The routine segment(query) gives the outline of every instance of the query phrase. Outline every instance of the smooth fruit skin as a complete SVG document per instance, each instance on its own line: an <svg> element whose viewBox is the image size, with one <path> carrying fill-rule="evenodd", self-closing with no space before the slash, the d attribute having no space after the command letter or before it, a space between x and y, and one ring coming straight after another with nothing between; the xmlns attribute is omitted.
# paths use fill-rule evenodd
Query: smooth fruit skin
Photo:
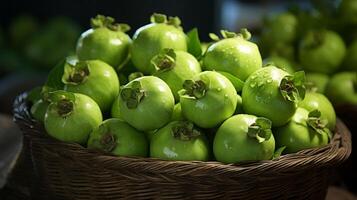
<svg viewBox="0 0 357 200"><path fill-rule="evenodd" d="M326 88L325 94L334 105L338 105L347 104L357 105L357 95L356 91L357 77L356 72L340 72L342 73L338 73L331 77L329 82Z"/></svg>
<svg viewBox="0 0 357 200"><path fill-rule="evenodd" d="M284 70L290 74L293 74L295 71L293 66L291 62L287 59L282 57L276 56L272 56L265 58L263 61L264 64L271 64L279 68Z"/></svg>
<svg viewBox="0 0 357 200"><path fill-rule="evenodd" d="M262 67L262 59L257 45L240 37L236 37L234 38L229 38L221 40L209 46L204 56L203 61L203 66L205 70L209 70L224 71L230 73L243 81L252 73Z"/></svg>
<svg viewBox="0 0 357 200"><path fill-rule="evenodd" d="M334 130L335 129L336 121L336 116L335 111L330 101L323 94L315 93L310 93L310 92L305 94L305 96L304 100L299 103L299 107L303 108L310 112L317 109L321 112L321 117L319 117L323 120L327 120L328 122L327 126L330 130Z"/></svg>
<svg viewBox="0 0 357 200"><path fill-rule="evenodd" d="M103 112L109 111L115 99L118 95L119 91L119 80L117 75L114 69L110 66L104 62L99 60L91 60L87 61L90 74L84 82L77 85L69 84L65 84L64 90L71 92L80 93L87 95L97 102Z"/></svg>
<svg viewBox="0 0 357 200"><path fill-rule="evenodd" d="M131 40L129 36L123 32L119 31L113 31L105 27L90 29L84 32L80 37L77 43L76 52L79 60L101 60L107 63L111 66L117 69L121 68L128 57L131 43Z"/></svg>
<svg viewBox="0 0 357 200"><path fill-rule="evenodd" d="M145 74L150 74L154 73L155 69L150 62L153 56L157 55L162 49L169 48L176 50L187 51L186 36L184 32L175 27L170 25L164 24L151 23L140 28L136 31L133 37L133 43L131 49L131 58L133 63L139 70Z"/></svg>
<svg viewBox="0 0 357 200"><path fill-rule="evenodd" d="M320 147L328 144L328 133L320 135L311 128L307 127L306 121L308 117L309 112L302 108L298 108L296 112L291 121L287 124L274 130L274 134L276 142L276 146L279 147L285 146L286 147L284 151L286 153L294 153L304 149L312 148L316 147Z"/></svg>
<svg viewBox="0 0 357 200"><path fill-rule="evenodd" d="M131 126L127 123L119 119L115 119L111 118L113 119L108 119L103 122L100 126L92 131L89 137L88 144L88 148L93 149L106 150L100 142L105 134L111 134L115 138L115 142L110 153L114 155L121 156L134 156L147 157L149 148L148 146L148 142L144 133L140 132Z"/></svg>
<svg viewBox="0 0 357 200"><path fill-rule="evenodd" d="M231 82L225 77L217 72L211 71L206 71L197 75L193 80L202 80L207 84L208 88L206 94L202 98L196 99L192 97L188 97L187 95L181 95L180 100L182 112L185 118L193 122L198 126L204 128L212 128L218 125L226 119L233 115L235 111L237 104L237 94L235 89Z"/></svg>
<svg viewBox="0 0 357 200"><path fill-rule="evenodd" d="M276 67L271 66L269 67L265 67L257 71L250 76L246 81L243 88L242 93L242 97L243 109L245 113L268 118L272 121L274 127L281 126L287 123L294 114L296 109L296 103L286 100L282 95L279 89L280 83L284 76L288 75L288 73Z"/></svg>
<svg viewBox="0 0 357 200"><path fill-rule="evenodd" d="M44 122L45 115L48 107L49 105L49 103L44 101L41 99L39 100L33 104L30 111L31 111L31 115L37 120L41 122Z"/></svg>
<svg viewBox="0 0 357 200"><path fill-rule="evenodd" d="M120 107L120 114L124 120L128 122L132 126L137 129L143 131L147 131L154 130L160 128L170 121L173 112L174 106L174 98L170 89L166 83L162 80L156 77L152 76L146 76L135 79L123 87L125 88L130 87L135 80L140 82L145 93L145 96L135 109L129 109L127 106L125 101L120 97L119 105Z"/></svg>
<svg viewBox="0 0 357 200"><path fill-rule="evenodd" d="M120 108L119 103L120 99L119 101L119 96L114 100L111 110L111 114L112 118L115 118L123 120L123 119L120 114Z"/></svg>
<svg viewBox="0 0 357 200"><path fill-rule="evenodd" d="M257 117L252 115L240 114L231 117L224 122L219 128L214 139L213 146L213 150L216 160L225 163L235 163L243 161L248 161L267 160L271 159L274 153L275 147L275 142L273 134L267 141L260 143L255 139L248 136L247 132L250 125L254 123Z"/></svg>
<svg viewBox="0 0 357 200"><path fill-rule="evenodd" d="M327 31L315 32L310 32L304 37L300 43L299 48L299 59L301 63L305 70L313 72L317 72L321 73L330 74L336 71L339 67L342 62L345 55L346 49L344 42L340 36L335 32L325 30Z"/></svg>
<svg viewBox="0 0 357 200"><path fill-rule="evenodd" d="M182 86L185 80L192 79L193 77L201 72L201 68L200 65L195 57L188 53L183 51L175 51L176 55L176 59L175 66L170 70L165 71L161 72L160 71L155 73L154 75L160 78L166 82L170 88L174 96L176 101L180 100L179 99L179 96L178 91L182 89Z"/></svg>
<svg viewBox="0 0 357 200"><path fill-rule="evenodd" d="M306 76L306 82L312 84L312 87L316 87L316 92L321 93L325 93L325 91L327 84L329 80L329 76L325 74L319 73L307 73Z"/></svg>
<svg viewBox="0 0 357 200"><path fill-rule="evenodd" d="M209 158L209 147L207 139L202 135L188 141L184 141L174 137L172 133L172 127L180 121L173 121L164 127L160 129L152 136L150 144L150 157L158 158L163 160L198 161L207 161Z"/></svg>
<svg viewBox="0 0 357 200"><path fill-rule="evenodd" d="M357 7L357 2L354 0L342 0L339 6L338 10L341 17L341 22L342 22L346 25L357 25L357 13L356 15Z"/></svg>
<svg viewBox="0 0 357 200"><path fill-rule="evenodd" d="M74 109L70 115L63 117L58 114L56 104L52 103L49 106L45 115L44 125L46 130L48 134L57 139L66 142L73 142L81 144L86 144L89 135L91 131L95 128L99 126L102 121L102 114L100 109L96 102L89 97L78 93L74 93L75 96Z"/></svg>

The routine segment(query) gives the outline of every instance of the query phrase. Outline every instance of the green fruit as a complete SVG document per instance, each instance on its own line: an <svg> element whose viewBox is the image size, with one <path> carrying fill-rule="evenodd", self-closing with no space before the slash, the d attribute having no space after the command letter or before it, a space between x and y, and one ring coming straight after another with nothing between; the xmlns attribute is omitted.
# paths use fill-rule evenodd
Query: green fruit
<svg viewBox="0 0 357 200"><path fill-rule="evenodd" d="M200 127L205 128L211 128L218 125L233 114L236 108L237 102L237 94L235 89L231 82L225 77L217 72L211 71L205 71L197 75L191 80L186 80L183 86L184 89L180 91L180 101L183 115L188 120L193 122Z"/></svg>
<svg viewBox="0 0 357 200"><path fill-rule="evenodd" d="M200 64L198 62L195 57L188 53L183 51L175 51L172 49L164 49L164 51L158 55L154 56L151 62L155 66L156 72L153 74L166 82L170 88L177 102L179 99L178 91L182 89L182 86L185 80L192 79L193 77L201 72Z"/></svg>
<svg viewBox="0 0 357 200"><path fill-rule="evenodd" d="M186 37L180 26L180 22L179 18L175 17L170 17L168 21L165 15L157 14L153 14L151 17L151 24L146 25L138 29L135 33L133 37L133 42L131 50L131 58L133 63L139 70L145 74L151 74L155 71L154 66L150 64L151 59L156 55L166 48L170 48L176 50L185 51L187 50Z"/></svg>
<svg viewBox="0 0 357 200"><path fill-rule="evenodd" d="M219 128L214 139L213 148L214 154L217 160L224 163L235 163L245 161L268 160L272 158L274 153L275 146L275 142L274 137L271 131L271 121L265 118L256 117L252 115L240 114L241 115L236 115L226 120Z"/></svg>
<svg viewBox="0 0 357 200"><path fill-rule="evenodd" d="M336 116L335 111L331 103L323 94L315 93L306 93L304 100L299 103L299 107L303 108L310 112L314 110L319 110L321 113L320 119L322 120L326 120L328 124L325 126L331 130L335 130L336 120Z"/></svg>
<svg viewBox="0 0 357 200"><path fill-rule="evenodd" d="M72 93L63 91L57 91L50 94L50 104L46 112L44 122L45 128L48 134L57 139L66 142L75 142L83 145L87 143L88 136L93 129L99 126L102 121L102 114L100 109L96 102L89 97L85 95L76 93Z"/></svg>
<svg viewBox="0 0 357 200"><path fill-rule="evenodd" d="M120 116L127 122L132 126L137 129L143 131L147 131L154 130L160 128L170 121L173 112L174 106L174 98L170 89L166 83L160 79L156 77L152 76L145 76L133 80L126 85L121 89L119 101L120 112Z"/></svg>
<svg viewBox="0 0 357 200"><path fill-rule="evenodd" d="M338 9L341 20L341 21L347 25L357 25L357 2L354 0L342 0L340 4Z"/></svg>
<svg viewBox="0 0 357 200"><path fill-rule="evenodd" d="M125 33L131 28L125 24L117 24L113 18L101 15L97 15L96 17L91 19L91 24L92 28L84 32L80 37L77 43L77 47L76 49L79 60L101 60L107 63L116 69L122 68L128 58L131 41L130 37Z"/></svg>
<svg viewBox="0 0 357 200"><path fill-rule="evenodd" d="M123 119L120 114L120 111L119 100L120 102L119 97L120 99L119 95L114 101L111 109L111 117L114 118L120 119L123 120Z"/></svg>
<svg viewBox="0 0 357 200"><path fill-rule="evenodd" d="M352 43L348 48L346 55L344 59L343 66L345 70L355 71L356 73L357 69L357 39L352 42Z"/></svg>
<svg viewBox="0 0 357 200"><path fill-rule="evenodd" d="M306 76L306 85L308 90L314 92L323 93L321 94L325 93L325 89L329 80L329 76L321 73L307 73Z"/></svg>
<svg viewBox="0 0 357 200"><path fill-rule="evenodd" d="M27 44L33 36L38 30L38 23L36 19L34 17L26 15L20 15L15 18L12 22L9 28L9 35L12 43L14 47L21 48Z"/></svg>
<svg viewBox="0 0 357 200"><path fill-rule="evenodd" d="M97 102L103 112L110 110L112 104L119 93L119 82L118 77L114 69L110 66L104 62L99 60L89 60L87 61L80 61L73 65L67 63L65 66L64 72L62 80L65 85L64 89L67 91L84 94L87 95Z"/></svg>
<svg viewBox="0 0 357 200"><path fill-rule="evenodd" d="M222 31L222 33L225 38L216 42L209 46L204 56L203 61L203 67L207 70L213 70L222 71L230 73L235 76L244 81L250 74L262 67L262 59L258 48L256 44L249 41L250 34L245 28L241 34L237 34L229 32Z"/></svg>
<svg viewBox="0 0 357 200"><path fill-rule="evenodd" d="M294 153L304 149L312 148L316 147L320 147L328 144L329 138L329 131L324 128L318 115L311 114L306 110L302 108L298 108L291 121L287 124L274 130L274 134L277 146L280 147L284 146L286 147L284 151L286 153Z"/></svg>
<svg viewBox="0 0 357 200"><path fill-rule="evenodd" d="M89 136L88 145L87 145L89 149L97 149L109 153L113 155L122 156L135 156L146 157L148 154L148 142L144 133L138 131L127 123L119 119L108 119L101 123L98 128L94 129Z"/></svg>
<svg viewBox="0 0 357 200"><path fill-rule="evenodd" d="M281 69L282 69L290 74L293 74L295 71L293 66L291 62L290 64L290 61L282 57L276 56L271 56L263 60L263 63L266 65L270 64L271 65L275 66Z"/></svg>
<svg viewBox="0 0 357 200"><path fill-rule="evenodd" d="M286 72L274 66L269 66L261 69L250 75L250 76L245 83L242 92L242 102L245 113L265 117L271 120L274 127L281 126L287 123L294 114L299 100L303 98L305 93L304 80L304 72L298 72L293 75L290 75Z"/></svg>
<svg viewBox="0 0 357 200"><path fill-rule="evenodd" d="M355 72L341 72L331 77L329 83L328 83L325 91L326 95L329 99L334 105L339 105L348 104L357 105L357 94L356 90L357 86L357 73Z"/></svg>
<svg viewBox="0 0 357 200"><path fill-rule="evenodd" d="M345 55L346 49L345 45L341 37L336 33L332 31L326 30L321 31L311 31L306 34L300 43L299 48L299 59L305 70L322 73L330 74L336 71L339 67Z"/></svg>
<svg viewBox="0 0 357 200"><path fill-rule="evenodd" d="M45 115L49 104L49 102L44 101L41 99L39 100L33 104L30 111L31 111L31 115L38 121L40 122L44 122Z"/></svg>
<svg viewBox="0 0 357 200"><path fill-rule="evenodd" d="M51 19L31 40L30 40L24 49L26 57L36 64L35 67L40 67L45 69L49 69L55 65L58 61L67 56L74 50L73 48L80 33L80 28L74 22L69 19L61 17Z"/></svg>
<svg viewBox="0 0 357 200"><path fill-rule="evenodd" d="M207 161L209 158L209 147L208 142L203 133L198 129L191 123L186 121L175 121L170 123L156 132L153 136L150 143L150 156L156 158L167 160L198 161Z"/></svg>
<svg viewBox="0 0 357 200"><path fill-rule="evenodd" d="M262 34L262 37L268 39L271 44L275 44L279 42L284 43L291 43L295 41L297 36L298 21L295 15L291 13L287 12L283 12L285 13L281 13L274 15L270 16L265 22Z"/></svg>

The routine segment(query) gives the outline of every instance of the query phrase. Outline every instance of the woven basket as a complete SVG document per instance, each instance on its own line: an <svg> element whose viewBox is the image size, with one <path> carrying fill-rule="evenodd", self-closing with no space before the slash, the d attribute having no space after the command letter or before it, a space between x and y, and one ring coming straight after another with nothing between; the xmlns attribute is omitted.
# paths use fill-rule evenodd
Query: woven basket
<svg viewBox="0 0 357 200"><path fill-rule="evenodd" d="M31 152L33 165L38 179L40 190L36 199L53 199L110 200L123 198L128 199L263 199L324 199L326 193L329 177L329 170L347 159L351 152L351 140L349 131L340 120L337 124L337 130L331 143L325 147L301 151L297 153L281 156L278 160L247 163L236 165L225 165L218 162L206 162L166 161L150 158L116 157L89 150L77 144L60 142L51 138L46 135L42 125L35 122L30 117L24 95L20 95L15 101L14 118L26 136L25 139L30 140L28 148Z"/></svg>

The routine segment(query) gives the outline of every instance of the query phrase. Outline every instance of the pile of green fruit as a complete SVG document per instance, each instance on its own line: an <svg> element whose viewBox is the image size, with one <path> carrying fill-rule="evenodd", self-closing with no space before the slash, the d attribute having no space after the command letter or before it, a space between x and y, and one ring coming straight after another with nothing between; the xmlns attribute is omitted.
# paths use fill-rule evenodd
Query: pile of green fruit
<svg viewBox="0 0 357 200"><path fill-rule="evenodd" d="M152 157L167 160L197 160L202 161L215 160L225 163L235 163L245 161L267 160L279 157L281 153L292 153L305 149L327 145L331 137L336 121L334 109L328 99L319 93L305 93L305 76L303 71L290 73L273 65L263 66L261 56L257 45L249 41L251 35L245 28L239 33L221 31L221 38L214 34L209 34L214 41L208 45L207 50L203 52L196 28L185 34L178 17L167 17L161 14L152 14L151 23L138 29L131 39L125 32L131 28L127 25L115 23L113 18L99 15L91 20L92 28L84 32L78 40L76 52L78 57L71 57L58 64L51 72L45 86L32 90L27 99L34 103L30 110L33 117L43 123L48 134L61 141L78 143L90 149L94 149L118 156L127 156Z"/></svg>
<svg viewBox="0 0 357 200"><path fill-rule="evenodd" d="M357 1L353 0L331 1L326 1L312 0L314 6L312 10L304 10L295 8L288 11L272 15L266 18L259 41L265 63L271 63L292 73L297 70L302 70L306 71L307 89L311 91L325 94L335 106L348 105L357 105L357 35L355 30L357 30Z"/></svg>

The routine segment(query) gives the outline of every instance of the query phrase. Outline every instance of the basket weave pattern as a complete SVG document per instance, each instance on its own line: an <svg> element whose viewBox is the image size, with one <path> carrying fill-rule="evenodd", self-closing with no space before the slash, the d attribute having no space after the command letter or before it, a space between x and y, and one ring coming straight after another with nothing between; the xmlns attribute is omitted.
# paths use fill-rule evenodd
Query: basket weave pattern
<svg viewBox="0 0 357 200"><path fill-rule="evenodd" d="M218 162L204 162L166 161L150 158L116 157L86 149L77 144L60 142L47 136L42 125L33 120L29 113L28 105L24 94L15 99L14 110L14 119L23 131L26 140L29 140L29 150L32 156L32 161L39 183L40 190L38 198L47 199L71 199L90 200L99 199L104 200L124 198L129 199L200 199L204 200L211 199L324 199L326 193L330 169L346 160L351 152L351 137L349 131L342 122L338 121L335 135L330 144L322 148L310 149L293 154L285 155L274 161L265 161L232 165L225 165Z"/></svg>

